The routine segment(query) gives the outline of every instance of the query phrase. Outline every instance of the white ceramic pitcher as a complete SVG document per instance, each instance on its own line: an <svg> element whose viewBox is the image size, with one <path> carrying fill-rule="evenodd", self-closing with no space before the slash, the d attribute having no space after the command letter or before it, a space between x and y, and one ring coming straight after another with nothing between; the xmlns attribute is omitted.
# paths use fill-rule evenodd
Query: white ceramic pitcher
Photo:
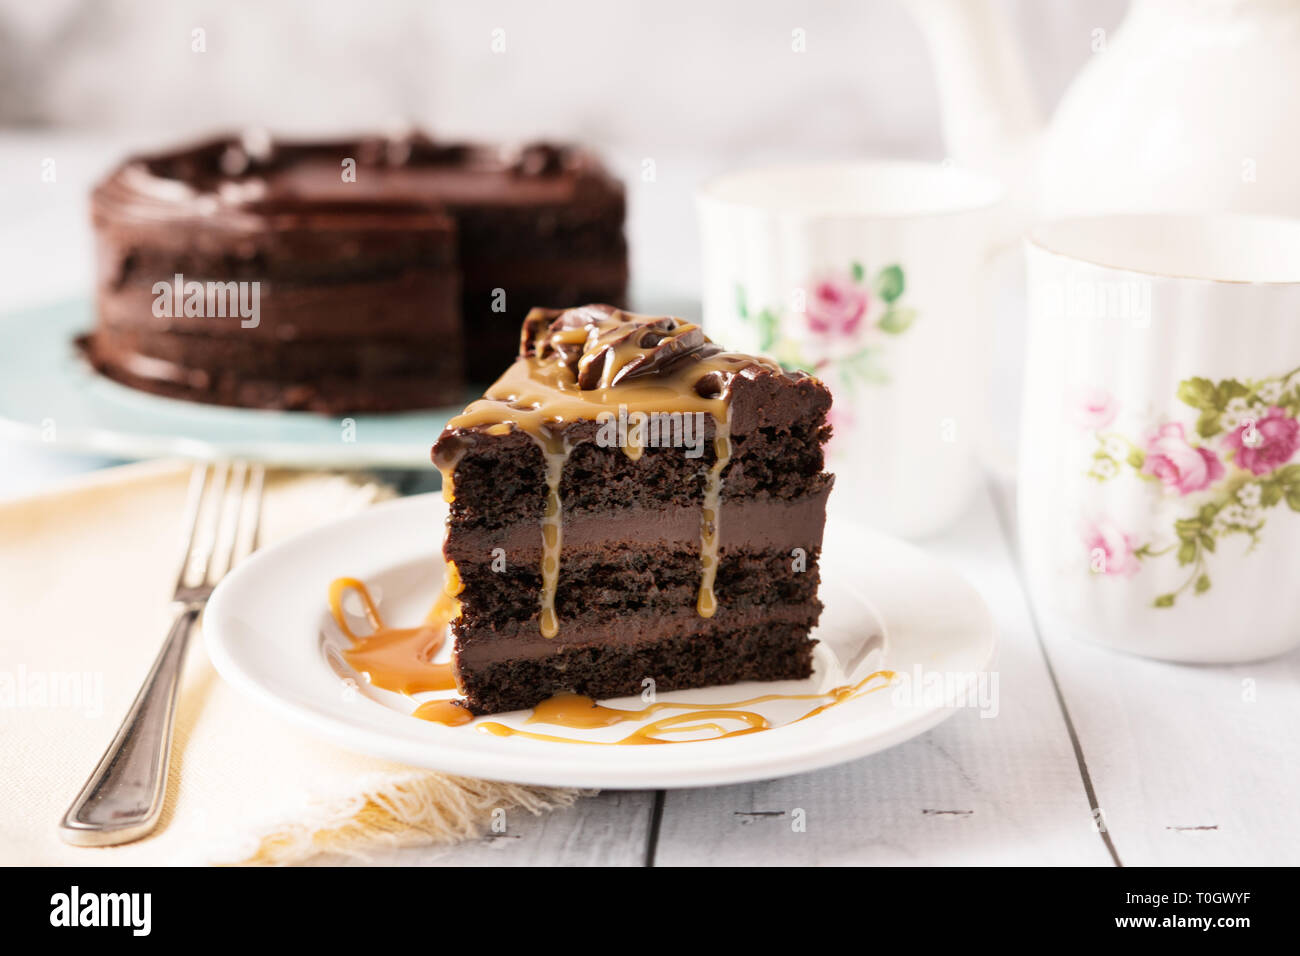
<svg viewBox="0 0 1300 956"><path fill-rule="evenodd" d="M1020 50L1001 5L991 0L909 0L909 6L928 40L941 101L945 137L950 154L961 165L999 174L1013 189L1021 187L1020 206L1042 219L1120 212L1245 212L1300 216L1300 4L1300 0L1134 0L1121 26L1110 34L1099 26L1075 38L1091 54L1043 132Z"/></svg>

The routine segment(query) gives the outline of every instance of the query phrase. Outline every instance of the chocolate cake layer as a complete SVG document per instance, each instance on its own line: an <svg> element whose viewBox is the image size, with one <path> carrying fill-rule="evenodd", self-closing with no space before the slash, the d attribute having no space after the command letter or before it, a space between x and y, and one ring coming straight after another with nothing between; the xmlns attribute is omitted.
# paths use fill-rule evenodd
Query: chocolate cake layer
<svg viewBox="0 0 1300 956"><path fill-rule="evenodd" d="M804 677L811 670L811 631L820 616L818 564L831 477L822 471L830 395L819 381L758 358L723 352L691 325L675 319L634 316L606 305L563 311L535 310L525 323L519 359L484 397L451 422L433 450L451 502L444 554L453 567L461 613L454 623L456 674L467 706L476 713L528 706L562 691L596 697L638 693L647 677L664 690L743 680ZM615 416L626 418L624 432L610 429Z"/></svg>
<svg viewBox="0 0 1300 956"><path fill-rule="evenodd" d="M571 549L598 547L609 541L630 541L645 549L682 546L693 547L699 560L701 502L672 504L656 507L637 504L617 508L572 510L565 513L564 542ZM719 527L718 546L723 551L732 548L819 547L823 534L825 509L830 489L829 482L816 491L790 500L769 496L723 499L729 521ZM468 523L452 522L444 548L445 556L459 565L487 562L526 564L540 557L544 545L538 530L541 513L496 528L478 527Z"/></svg>
<svg viewBox="0 0 1300 956"><path fill-rule="evenodd" d="M345 407L357 411L385 411L453 402L458 398L459 354L438 346L419 352L409 341L376 339L341 350L335 343L315 341L275 343L185 334L153 335L102 329L92 340L82 342L90 361L111 377L140 389L177 398L236 406L329 412ZM238 367L238 374L226 371Z"/></svg>
<svg viewBox="0 0 1300 956"><path fill-rule="evenodd" d="M276 279L260 282L258 295L263 315L257 325L241 322L237 315L154 315L153 306L158 294L145 287L124 288L102 307L98 329L161 338L165 332L201 338L220 338L261 347L277 343L313 342L342 346L357 344L359 325L368 332L363 340L405 342L425 348L456 353L459 331L412 321L432 303L455 309L458 286L453 275L408 270L382 281L352 281L328 285L295 283ZM276 312L277 321L267 321L267 308Z"/></svg>
<svg viewBox="0 0 1300 956"><path fill-rule="evenodd" d="M542 144L511 150L432 141L421 135L285 144L257 136L229 137L127 161L96 188L91 201L99 255L98 322L84 349L100 371L136 387L200 401L347 412L442 405L459 400L468 366L484 377L510 360L521 316L534 302L575 303L592 294L621 300L626 284L623 189L583 150ZM257 283L261 294L256 326L174 312L157 321L155 285L178 276L187 282ZM277 374L242 364L252 350L216 344L221 339L278 343L269 354ZM408 354L396 364L381 357L394 347ZM193 336L180 345L165 341L185 332Z"/></svg>
<svg viewBox="0 0 1300 956"><path fill-rule="evenodd" d="M816 625L822 606L815 597L820 583L814 555L810 570L791 574L786 556L749 553L724 557L718 573L719 610L714 619L700 616L695 603L699 580L699 558L665 567L635 569L619 563L581 560L560 580L555 607L564 624L553 638L544 637L537 626L536 607L525 609L506 589L523 590L530 582L523 576L462 593L462 605L476 610L463 610L456 632L460 636L461 662L468 666L479 660L543 655L564 647L601 643L643 642L683 634L708 634L722 620L733 626L779 621ZM531 593L536 594L539 582L533 580ZM485 615L481 609L491 606L491 612Z"/></svg>
<svg viewBox="0 0 1300 956"><path fill-rule="evenodd" d="M820 493L823 505L832 481L823 471L823 445L830 432L825 420L830 396L816 380L807 377L784 384L762 375L735 381L731 387L741 401L734 405L730 433L731 455L722 472L721 496L725 502L760 494L782 500ZM694 508L698 518L708 471L718 459L714 441L719 428L710 415L705 417L699 458L686 458L684 448L646 448L636 460L597 444L600 427L597 422L577 422L565 429L565 441L573 446L565 465L560 488L567 522L589 511L636 506L651 510L670 503ZM479 428L445 434L437 447L445 457L455 456L455 497L452 504L451 540L468 528L499 528L517 522L537 524L544 510L547 494L543 449L522 428L494 435Z"/></svg>
<svg viewBox="0 0 1300 956"><path fill-rule="evenodd" d="M90 361L105 374L138 388L173 397L231 405L321 411L377 411L454 403L463 392L458 329L426 322L430 306L453 312L458 291L454 276L408 271L386 282L355 283L323 288L270 281L259 285L257 325L234 316L158 316L153 308L155 292L130 287L103 301L97 330L83 345ZM357 327L370 329L366 336L358 338Z"/></svg>
<svg viewBox="0 0 1300 956"><path fill-rule="evenodd" d="M595 643L580 647L565 647L540 657L520 657L479 663L461 668L461 689L474 713L491 713L526 708L559 693L575 693L598 699L642 694L647 680L653 680L656 693L750 680L762 681L803 679L812 674L812 652L815 642L808 638L809 624L766 622L762 626L714 627L702 632L631 644Z"/></svg>

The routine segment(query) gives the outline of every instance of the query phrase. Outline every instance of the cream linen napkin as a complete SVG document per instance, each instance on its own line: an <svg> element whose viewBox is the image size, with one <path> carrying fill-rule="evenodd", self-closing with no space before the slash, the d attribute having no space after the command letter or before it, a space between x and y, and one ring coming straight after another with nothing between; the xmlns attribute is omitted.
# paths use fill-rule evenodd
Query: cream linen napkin
<svg viewBox="0 0 1300 956"><path fill-rule="evenodd" d="M479 833L495 808L519 807L534 813L573 803L579 792L453 778L347 752L302 734L238 695L214 673L197 634L186 665L163 822L152 837L119 848L69 848L58 839L55 825L108 744L166 634L166 609L182 543L180 525L190 466L179 462L157 462L114 469L37 497L0 503L0 838L0 864L146 865L181 863L296 863L335 854L364 857L369 849L456 842ZM386 488L336 475L274 472L268 479L262 529L265 544L388 496Z"/></svg>

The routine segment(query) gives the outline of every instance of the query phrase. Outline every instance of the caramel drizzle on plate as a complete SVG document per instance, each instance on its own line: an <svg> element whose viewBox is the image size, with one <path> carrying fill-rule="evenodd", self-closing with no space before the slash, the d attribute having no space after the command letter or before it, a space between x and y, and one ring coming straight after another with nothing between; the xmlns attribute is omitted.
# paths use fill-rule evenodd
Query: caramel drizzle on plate
<svg viewBox="0 0 1300 956"><path fill-rule="evenodd" d="M593 730L650 717L663 711L679 711L642 725L626 737L613 741L598 741L534 732L491 721L478 724L478 731L501 737L518 736L540 741L608 746L683 743L730 738L773 728L764 716L744 708L775 701L822 701L819 705L789 723L796 723L889 686L895 675L891 670L877 670L856 682L821 692L797 694L766 694L738 701L714 704L679 701L659 701L634 709L612 708L583 695L560 694L535 706L525 722L581 730ZM407 695L455 689L454 665L430 661L444 642L448 624L456 614L460 584L454 563L448 563L447 581L422 625L412 628L388 628L364 582L350 576L334 580L329 587L329 607L336 624L353 645L342 654L356 670L365 674L373 686ZM411 716L435 723L458 727L475 719L459 699L434 699L419 704ZM348 625L342 605L344 595L350 591L358 594L371 634L359 636ZM671 739L664 734L698 733L706 731L713 736L684 740ZM742 723L739 729L727 729L724 720Z"/></svg>
<svg viewBox="0 0 1300 956"><path fill-rule="evenodd" d="M453 699L425 701L417 707L412 716L431 722L443 724L449 726L458 726L469 722L474 719L474 715L458 701Z"/></svg>
<svg viewBox="0 0 1300 956"><path fill-rule="evenodd" d="M432 658L444 644L449 621L459 613L455 596L461 587L453 565L449 563L447 583L422 625L411 628L391 628L386 625L367 586L357 578L343 577L332 582L329 591L329 607L336 624L353 645L343 651L343 657L355 670L366 675L373 686L408 695L431 691L453 690L457 688L452 663L433 663ZM350 591L358 595L371 633L364 636L356 634L348 625L342 605L344 595Z"/></svg>
<svg viewBox="0 0 1300 956"><path fill-rule="evenodd" d="M482 732L501 737L519 736L536 741L598 745L603 746L660 744L697 742L689 740L674 740L655 735L664 733L712 731L713 736L702 739L715 740L729 738L771 729L770 723L760 714L739 710L718 709L673 715L647 724L627 736L616 741L594 741L532 732L513 728L497 722L482 723L478 729ZM742 729L729 730L717 720L729 719L741 722L746 725Z"/></svg>
<svg viewBox="0 0 1300 956"><path fill-rule="evenodd" d="M537 705L526 722L553 725L573 729L594 729L644 718L665 709L685 711L645 724L626 737L613 741L593 741L532 732L507 726L498 722L487 722L479 725L478 730L497 736L518 736L541 741L603 745L637 745L698 742L734 737L773 728L761 714L743 709L757 704L776 701L822 700L820 705L789 723L795 723L824 712L834 706L871 694L889 686L895 675L892 671L880 670L872 673L853 684L840 686L820 693L794 694L769 694L729 703L710 704L670 701L651 703L642 708L628 710L608 707L581 695L559 695ZM713 736L688 740L673 740L660 734L711 731ZM739 721L745 725L741 729L728 730L719 720Z"/></svg>
<svg viewBox="0 0 1300 956"><path fill-rule="evenodd" d="M712 617L718 606L714 588L718 563L723 472L731 458L730 421L730 381L738 371L756 365L779 370L773 361L724 351L704 337L698 326L680 320L639 316L601 305L565 310L534 309L525 321L521 356L485 394L448 423L448 431L479 429L498 436L518 428L537 442L546 460L546 500L542 522L542 585L539 600L539 628L544 637L556 637L560 624L554 608L561 560L563 515L560 484L571 448L564 433L576 421L600 421L602 415L633 414L709 414L715 423L715 461L705 476L701 526L701 577L696 608L702 617ZM464 446L436 460L442 474L444 500L454 502L454 474ZM646 447L640 429L629 428L624 453L638 461Z"/></svg>

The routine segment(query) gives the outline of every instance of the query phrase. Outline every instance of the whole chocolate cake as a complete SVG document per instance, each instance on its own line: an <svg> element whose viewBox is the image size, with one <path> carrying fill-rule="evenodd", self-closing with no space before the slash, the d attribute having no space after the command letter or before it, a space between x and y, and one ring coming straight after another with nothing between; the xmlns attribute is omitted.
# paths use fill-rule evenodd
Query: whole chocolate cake
<svg viewBox="0 0 1300 956"><path fill-rule="evenodd" d="M622 301L627 277L623 190L587 151L542 143L513 150L435 141L414 135L330 142L278 143L263 137L223 138L171 152L133 158L114 170L92 193L99 265L97 322L83 349L98 370L131 386L175 397L233 405L339 412L408 409L460 402L466 380L488 381L513 354L520 320L532 303L575 304L596 297Z"/></svg>
<svg viewBox="0 0 1300 956"><path fill-rule="evenodd" d="M819 380L760 358L723 351L692 324L673 318L634 315L603 304L565 310L534 309L525 320L518 359L487 392L450 423L432 450L450 506L445 545L449 588L461 605L453 626L456 679L470 711L481 714L528 707L561 692L600 698L642 693L650 680L659 691L751 680L802 678L811 674L812 630L820 616L818 561L832 476L822 471L831 395Z"/></svg>

